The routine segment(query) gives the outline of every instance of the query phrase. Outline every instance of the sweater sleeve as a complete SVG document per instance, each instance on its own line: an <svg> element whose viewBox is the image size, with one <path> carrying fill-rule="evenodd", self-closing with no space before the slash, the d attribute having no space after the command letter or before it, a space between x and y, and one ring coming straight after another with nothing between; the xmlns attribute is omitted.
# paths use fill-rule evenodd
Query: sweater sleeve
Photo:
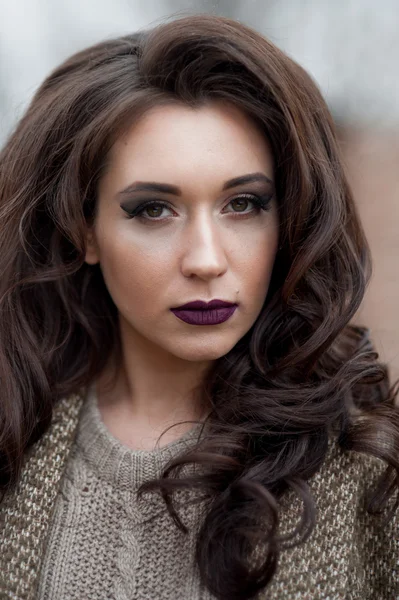
<svg viewBox="0 0 399 600"><path fill-rule="evenodd" d="M366 600L399 600L399 511L398 506L389 519L390 509L394 508L395 498L392 498L385 511L379 515L372 515L367 512L364 500L368 490L374 489L385 468L385 464L380 460L358 455L359 469L362 474L362 491L355 534L359 551L360 566L364 580L366 593L363 597Z"/></svg>

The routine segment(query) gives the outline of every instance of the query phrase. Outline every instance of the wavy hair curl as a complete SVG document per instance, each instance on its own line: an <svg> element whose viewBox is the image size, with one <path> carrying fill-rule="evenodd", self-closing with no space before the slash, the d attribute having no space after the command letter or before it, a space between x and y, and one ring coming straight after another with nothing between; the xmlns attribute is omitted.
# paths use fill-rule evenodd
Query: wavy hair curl
<svg viewBox="0 0 399 600"><path fill-rule="evenodd" d="M137 119L153 106L176 101L194 107L217 98L230 102L254 119L270 142L275 160L276 193L279 202L280 246L263 310L251 329L228 354L216 361L201 391L213 407L206 421L207 432L195 447L169 464L160 479L144 484L140 492L160 490L178 527L186 531L173 502L176 489L199 488L209 507L197 540L196 557L204 584L220 599L251 598L271 581L282 546L277 533L278 518L277 499L289 487L304 499L303 529L291 533L291 543L301 543L313 528L314 510L307 480L319 470L325 458L330 435L336 435L342 447L377 456L386 462L387 470L368 508L378 510L399 488L399 419L385 366L379 363L366 330L349 325L362 300L370 274L369 252L342 165L332 118L315 84L300 66L251 28L222 17L199 15L177 19L150 30L100 43L70 57L45 80L0 154L0 483L3 491L18 480L23 454L50 426L53 406L59 398L89 385L103 370L112 350L118 348L117 312L97 266L84 263L86 228L94 219L97 187L109 150L128 122ZM256 524L264 517L269 518L268 551L259 571L251 571L246 561L249 550L265 535ZM181 477L184 465L195 463L203 468L196 475ZM393 443L381 444L381 433Z"/></svg>

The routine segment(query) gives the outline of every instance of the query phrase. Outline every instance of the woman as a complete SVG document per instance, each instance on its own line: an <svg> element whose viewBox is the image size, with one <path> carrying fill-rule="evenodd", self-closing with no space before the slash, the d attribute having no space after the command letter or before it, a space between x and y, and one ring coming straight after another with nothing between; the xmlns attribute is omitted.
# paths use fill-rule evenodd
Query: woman
<svg viewBox="0 0 399 600"><path fill-rule="evenodd" d="M178 19L146 32L101 43L70 58L46 79L2 152L0 188L1 334L1 536L0 579L3 598L202 598L335 598L394 598L398 593L398 557L399 417L385 367L378 362L365 329L348 325L363 297L369 274L369 253L342 167L331 117L314 83L299 66L250 28L225 18L199 15Z"/></svg>

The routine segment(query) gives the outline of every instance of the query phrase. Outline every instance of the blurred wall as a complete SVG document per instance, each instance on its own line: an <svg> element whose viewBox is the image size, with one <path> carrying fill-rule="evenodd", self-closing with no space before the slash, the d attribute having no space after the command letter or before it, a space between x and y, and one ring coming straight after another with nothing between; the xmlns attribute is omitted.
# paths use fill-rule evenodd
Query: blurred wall
<svg viewBox="0 0 399 600"><path fill-rule="evenodd" d="M195 0L97 0L0 0L0 145L4 142L38 85L51 69L73 52L99 40L157 24L169 16L205 11L230 16L255 27L304 66L320 85L342 132L342 145L349 176L374 256L374 276L357 319L371 326L373 338L383 358L390 365L393 375L399 376L399 277L397 265L399 257L399 193L398 170L399 148L399 77L397 63L399 52L399 8L397 0L380 0L377 6L373 0L247 0L199 1Z"/></svg>
<svg viewBox="0 0 399 600"><path fill-rule="evenodd" d="M399 136L397 131L375 131L367 129L348 128L343 132L342 147L346 161L348 174L373 255L373 273L371 283L356 321L370 325L373 339L382 359L388 363L393 378L399 378L399 198Z"/></svg>

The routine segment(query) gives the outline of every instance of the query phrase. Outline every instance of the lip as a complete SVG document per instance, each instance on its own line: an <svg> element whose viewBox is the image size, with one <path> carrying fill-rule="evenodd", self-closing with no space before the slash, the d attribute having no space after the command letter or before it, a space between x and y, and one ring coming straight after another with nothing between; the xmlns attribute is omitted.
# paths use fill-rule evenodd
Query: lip
<svg viewBox="0 0 399 600"><path fill-rule="evenodd" d="M177 307L171 310L206 310L220 308L225 308L235 306L237 306L236 303L225 301L219 299L215 299L208 302L200 300L196 300Z"/></svg>
<svg viewBox="0 0 399 600"><path fill-rule="evenodd" d="M177 318L189 324L203 326L208 325L216 325L227 321L234 313L238 305L228 302L220 300L213 300L209 302L197 301L188 303L177 308L172 308L171 310Z"/></svg>

